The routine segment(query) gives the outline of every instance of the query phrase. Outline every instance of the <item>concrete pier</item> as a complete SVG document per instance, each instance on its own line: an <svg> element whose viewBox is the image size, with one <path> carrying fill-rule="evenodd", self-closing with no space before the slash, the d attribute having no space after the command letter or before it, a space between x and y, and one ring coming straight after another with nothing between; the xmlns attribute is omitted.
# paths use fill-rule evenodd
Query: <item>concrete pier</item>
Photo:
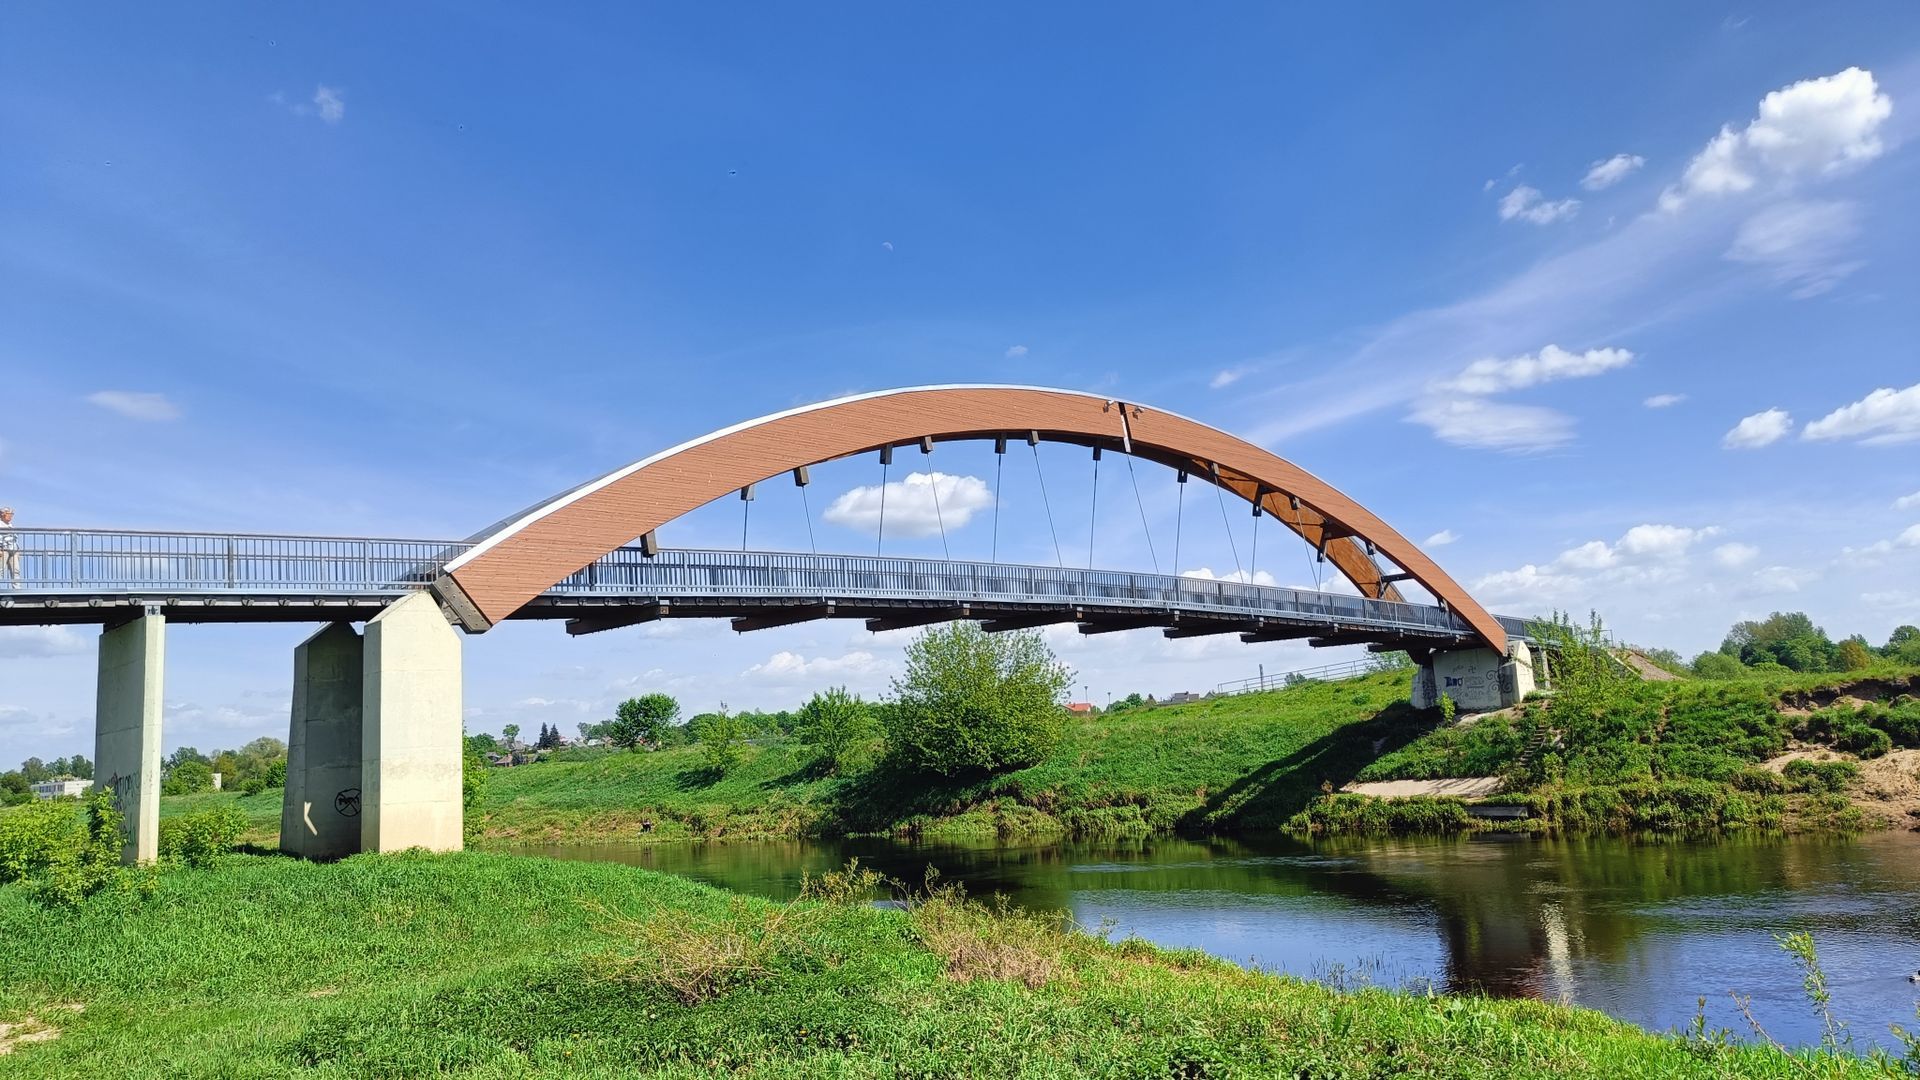
<svg viewBox="0 0 1920 1080"><path fill-rule="evenodd" d="M288 765L281 824L281 850L312 859L338 859L361 850L362 779L363 641L347 623L335 623L318 632L296 648L288 747Z"/></svg>
<svg viewBox="0 0 1920 1080"><path fill-rule="evenodd" d="M165 617L150 607L145 615L102 631L99 643L96 709L95 774L99 784L113 791L124 820L125 843L122 858L129 863L152 863L158 856L159 807L165 639Z"/></svg>
<svg viewBox="0 0 1920 1080"><path fill-rule="evenodd" d="M1451 698L1458 709L1469 712L1490 711L1518 704L1536 689L1532 648L1524 641L1512 640L1505 656L1488 647L1434 653L1420 664L1414 675L1411 705L1417 708L1437 707L1441 695Z"/></svg>
<svg viewBox="0 0 1920 1080"><path fill-rule="evenodd" d="M419 847L434 851L459 850L463 845L462 771L463 757L461 641L431 594L418 592L392 604L365 626L360 850L387 852Z"/></svg>

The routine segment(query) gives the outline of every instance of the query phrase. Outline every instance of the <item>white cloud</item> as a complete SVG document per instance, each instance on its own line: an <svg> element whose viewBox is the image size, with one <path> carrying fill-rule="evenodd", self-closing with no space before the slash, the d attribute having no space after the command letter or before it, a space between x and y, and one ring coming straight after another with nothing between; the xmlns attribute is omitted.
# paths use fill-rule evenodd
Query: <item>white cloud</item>
<svg viewBox="0 0 1920 1080"><path fill-rule="evenodd" d="M1423 402L1407 417L1409 421L1426 425L1441 440L1464 447L1520 452L1551 449L1572 440L1574 423L1571 417L1550 408L1502 403L1474 397Z"/></svg>
<svg viewBox="0 0 1920 1080"><path fill-rule="evenodd" d="M1213 376L1209 383L1211 389L1222 389L1240 380L1245 373L1244 369L1224 369Z"/></svg>
<svg viewBox="0 0 1920 1080"><path fill-rule="evenodd" d="M1598 348L1575 354L1550 343L1536 353L1507 358L1489 357L1473 361L1455 377L1436 383L1437 389L1480 395L1525 388L1562 379L1590 377L1631 364L1634 354L1624 348Z"/></svg>
<svg viewBox="0 0 1920 1080"><path fill-rule="evenodd" d="M870 652L858 650L836 657L818 657L809 659L794 651L782 650L760 663L755 664L742 673L743 677L779 682L785 682L871 676L884 672L890 665Z"/></svg>
<svg viewBox="0 0 1920 1080"><path fill-rule="evenodd" d="M319 84L312 98L312 102L315 112L324 123L337 124L344 118L345 106L341 93L338 89Z"/></svg>
<svg viewBox="0 0 1920 1080"><path fill-rule="evenodd" d="M1642 156L1622 153L1594 163L1580 183L1588 190L1597 191L1614 185L1646 164Z"/></svg>
<svg viewBox="0 0 1920 1080"><path fill-rule="evenodd" d="M1686 394L1664 393L1648 397L1642 402L1645 407L1653 409L1664 409L1678 404L1686 400Z"/></svg>
<svg viewBox="0 0 1920 1080"><path fill-rule="evenodd" d="M147 421L170 421L180 417L182 411L166 395L159 393L112 390L103 390L88 395L86 399L89 403L132 419Z"/></svg>
<svg viewBox="0 0 1920 1080"><path fill-rule="evenodd" d="M1716 535L1721 531L1718 527L1691 528L1660 524L1645 524L1631 527L1619 542L1618 549L1626 555L1671 558L1682 554L1697 541Z"/></svg>
<svg viewBox="0 0 1920 1080"><path fill-rule="evenodd" d="M1819 572L1776 565L1756 570L1741 592L1746 595L1762 595L1797 592L1806 584L1818 579Z"/></svg>
<svg viewBox="0 0 1920 1080"><path fill-rule="evenodd" d="M1874 390L1861 400L1842 407L1806 425L1801 437L1811 440L1857 440L1867 445L1890 445L1920 440L1920 382L1901 390L1882 388Z"/></svg>
<svg viewBox="0 0 1920 1080"><path fill-rule="evenodd" d="M1010 359L1018 359L1027 356L1029 352L1028 346L1021 344L1016 344L1008 347L1005 352L1005 358Z"/></svg>
<svg viewBox="0 0 1920 1080"><path fill-rule="evenodd" d="M1691 197L1733 194L1750 190L1767 177L1783 179L1840 172L1878 157L1885 149L1877 131L1893 110L1890 98L1880 92L1871 72L1853 66L1836 74L1801 81L1770 93L1760 103L1757 116L1741 132L1725 126L1691 162L1679 182L1661 196L1662 209L1677 210Z"/></svg>
<svg viewBox="0 0 1920 1080"><path fill-rule="evenodd" d="M1881 540L1862 548L1843 547L1843 553L1850 555L1887 555L1896 549L1911 548L1920 548L1920 525L1915 525L1907 528L1891 540Z"/></svg>
<svg viewBox="0 0 1920 1080"><path fill-rule="evenodd" d="M1207 566L1180 572L1180 576L1205 580L1215 580L1236 583L1248 583L1249 577L1245 570L1216 573ZM1251 578L1251 583L1260 586L1278 586L1278 580L1268 571L1261 570L1255 572Z"/></svg>
<svg viewBox="0 0 1920 1080"><path fill-rule="evenodd" d="M1427 538L1423 543L1422 547L1434 547L1443 546L1454 543L1460 538L1451 529L1443 529Z"/></svg>
<svg viewBox="0 0 1920 1080"><path fill-rule="evenodd" d="M1745 417L1723 437L1722 446L1731 449L1752 449L1770 445L1789 434L1793 425L1790 415L1782 409L1774 408Z"/></svg>
<svg viewBox="0 0 1920 1080"><path fill-rule="evenodd" d="M1498 205L1498 212L1501 220L1506 221L1519 218L1537 225L1545 225L1574 215L1581 205L1580 200L1571 198L1556 201L1544 199L1539 190L1527 185L1519 185L1502 197Z"/></svg>
<svg viewBox="0 0 1920 1080"><path fill-rule="evenodd" d="M1714 560L1724 567L1737 568L1752 562L1759 554L1759 549L1752 545L1737 542L1733 542L1714 548L1713 555Z"/></svg>
<svg viewBox="0 0 1920 1080"><path fill-rule="evenodd" d="M85 653L92 644L68 626L30 626L26 627L0 627L0 659L34 659Z"/></svg>
<svg viewBox="0 0 1920 1080"><path fill-rule="evenodd" d="M921 538L939 535L943 524L948 532L964 527L976 512L991 506L994 500L989 486L977 477L915 472L900 480L886 483L884 493L884 531L898 537ZM882 485L864 485L838 496L822 515L825 521L870 534L879 533L882 522L883 498Z"/></svg>
<svg viewBox="0 0 1920 1080"><path fill-rule="evenodd" d="M1913 494L1901 497L1895 500L1891 506L1896 510L1920 509L1920 491Z"/></svg>
<svg viewBox="0 0 1920 1080"><path fill-rule="evenodd" d="M1794 287L1790 295L1797 300L1827 292L1865 263L1846 257L1846 243L1858 234L1857 207L1849 202L1787 200L1765 208L1743 223L1725 256L1729 260L1767 267L1776 281Z"/></svg>
<svg viewBox="0 0 1920 1080"><path fill-rule="evenodd" d="M1555 565L1576 570L1593 570L1606 568L1618 564L1619 556L1610 545L1603 541L1594 540L1562 552L1555 560Z"/></svg>

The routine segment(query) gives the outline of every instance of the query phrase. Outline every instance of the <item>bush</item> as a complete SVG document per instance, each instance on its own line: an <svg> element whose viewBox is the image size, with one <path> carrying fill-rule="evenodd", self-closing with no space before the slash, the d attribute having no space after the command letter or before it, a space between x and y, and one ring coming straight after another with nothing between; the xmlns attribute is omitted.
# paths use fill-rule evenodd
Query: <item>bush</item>
<svg viewBox="0 0 1920 1080"><path fill-rule="evenodd" d="M1330 835L1340 834L1377 836L1409 834L1449 834L1471 831L1477 825L1463 802L1456 798L1420 796L1384 799L1352 794L1332 794L1318 800L1289 819L1284 827L1288 832Z"/></svg>
<svg viewBox="0 0 1920 1080"><path fill-rule="evenodd" d="M905 675L892 681L894 700L886 711L890 752L901 765L913 771L954 775L977 774L1031 765L1043 759L1064 736L1068 718L1062 706L1072 676L1035 632L989 634L974 623L959 622L925 631L907 649Z"/></svg>
<svg viewBox="0 0 1920 1080"><path fill-rule="evenodd" d="M1691 665L1692 673L1697 677L1707 679L1728 679L1743 678L1749 674L1748 669L1736 658L1721 652L1705 652L1696 657Z"/></svg>
<svg viewBox="0 0 1920 1080"><path fill-rule="evenodd" d="M168 770L162 784L162 794L170 796L195 794L211 791L213 770L207 763L195 760L186 760Z"/></svg>
<svg viewBox="0 0 1920 1080"><path fill-rule="evenodd" d="M113 885L130 885L134 880L120 863L123 847L122 818L110 789L97 791L85 800L85 817L75 815L71 804L63 800L39 802L0 818L0 885L22 882L36 901L49 906L72 905Z"/></svg>
<svg viewBox="0 0 1920 1080"><path fill-rule="evenodd" d="M835 687L815 694L800 710L798 729L802 738L819 749L827 763L836 770L847 764L851 750L872 736L875 724L871 709L856 695L852 695L843 687Z"/></svg>
<svg viewBox="0 0 1920 1080"><path fill-rule="evenodd" d="M1782 772L1786 780L1793 783L1798 790L1816 794L1839 794L1859 778L1860 770L1856 763L1845 761L1815 761L1807 759L1797 759L1787 764Z"/></svg>
<svg viewBox="0 0 1920 1080"><path fill-rule="evenodd" d="M742 720L738 717L725 712L706 715L699 726L697 737L703 756L711 770L723 776L738 766L742 755L741 746L744 736Z"/></svg>
<svg viewBox="0 0 1920 1080"><path fill-rule="evenodd" d="M236 807L228 805L206 811L165 819L161 823L159 838L160 855L164 859L197 868L210 867L218 857L233 850L247 825L246 816Z"/></svg>

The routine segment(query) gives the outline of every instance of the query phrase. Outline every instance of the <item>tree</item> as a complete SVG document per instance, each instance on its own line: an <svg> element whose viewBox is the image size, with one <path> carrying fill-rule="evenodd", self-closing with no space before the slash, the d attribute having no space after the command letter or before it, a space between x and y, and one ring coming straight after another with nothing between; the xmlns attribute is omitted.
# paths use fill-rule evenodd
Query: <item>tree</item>
<svg viewBox="0 0 1920 1080"><path fill-rule="evenodd" d="M901 764L917 771L948 774L976 774L1024 766L1039 761L1058 744L1067 727L1067 715L1063 707L1073 674L1060 663L1037 632L989 634L970 621L927 629L906 648L906 672L892 681L893 706L886 711L890 751Z"/></svg>
<svg viewBox="0 0 1920 1080"><path fill-rule="evenodd" d="M1630 686L1639 682L1611 652L1609 635L1598 612L1591 612L1587 625L1574 624L1568 614L1556 612L1550 619L1528 623L1528 635L1550 655L1553 695L1548 710L1565 727L1572 722L1597 718L1617 710Z"/></svg>
<svg viewBox="0 0 1920 1080"><path fill-rule="evenodd" d="M1856 636L1839 642L1835 656L1835 666L1842 671L1858 671L1872 666L1875 658L1873 653L1863 640Z"/></svg>
<svg viewBox="0 0 1920 1080"><path fill-rule="evenodd" d="M521 729L518 724L508 724L503 726L502 731L505 743L509 749L513 748L516 742Z"/></svg>
<svg viewBox="0 0 1920 1080"><path fill-rule="evenodd" d="M723 707L720 712L706 715L697 732L697 739L709 767L721 775L731 772L741 761L741 744L744 738L745 726L738 716L729 715Z"/></svg>
<svg viewBox="0 0 1920 1080"><path fill-rule="evenodd" d="M69 760L67 768L70 774L78 779L92 779L94 775L94 768L92 762L83 755L75 754Z"/></svg>
<svg viewBox="0 0 1920 1080"><path fill-rule="evenodd" d="M1882 653L1890 656L1900 652L1904 647L1914 642L1920 642L1920 628L1912 625L1901 625L1892 632Z"/></svg>
<svg viewBox="0 0 1920 1080"><path fill-rule="evenodd" d="M1697 677L1707 679L1731 679L1744 677L1749 674L1748 669L1735 657L1717 651L1702 653L1695 658L1691 665L1692 673Z"/></svg>
<svg viewBox="0 0 1920 1080"><path fill-rule="evenodd" d="M42 760L37 757L30 757L21 764L20 771L29 783L39 783L52 778L52 772Z"/></svg>
<svg viewBox="0 0 1920 1080"><path fill-rule="evenodd" d="M215 770L206 762L197 760L186 760L167 772L162 784L162 795L191 795L212 790L212 775Z"/></svg>
<svg viewBox="0 0 1920 1080"><path fill-rule="evenodd" d="M679 703L669 695L662 693L651 693L637 698L626 699L617 706L615 717L607 726L606 737L616 745L636 749L643 743L658 745L666 729L678 719L680 711Z"/></svg>
<svg viewBox="0 0 1920 1080"><path fill-rule="evenodd" d="M1775 663L1796 671L1822 671L1833 666L1835 648L1825 632L1803 612L1774 612L1766 620L1735 623L1721 647L1721 651L1737 658L1750 667L1763 663Z"/></svg>
<svg viewBox="0 0 1920 1080"><path fill-rule="evenodd" d="M163 761L163 768L172 769L187 761L197 761L209 764L211 759L201 753L191 746L182 746L177 749Z"/></svg>
<svg viewBox="0 0 1920 1080"><path fill-rule="evenodd" d="M850 694L845 687L835 687L815 694L800 710L797 726L799 735L810 744L820 749L826 761L836 770L846 764L851 750L871 737L875 729L875 721L870 708L856 695Z"/></svg>

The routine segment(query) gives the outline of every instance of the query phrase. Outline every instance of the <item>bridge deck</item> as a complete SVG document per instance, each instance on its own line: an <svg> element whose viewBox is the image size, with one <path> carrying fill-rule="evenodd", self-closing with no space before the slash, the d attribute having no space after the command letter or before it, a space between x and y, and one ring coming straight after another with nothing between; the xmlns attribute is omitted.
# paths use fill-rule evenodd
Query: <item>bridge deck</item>
<svg viewBox="0 0 1920 1080"><path fill-rule="evenodd" d="M1175 637L1240 631L1254 641L1306 636L1326 645L1356 642L1455 644L1475 637L1463 619L1442 607L1171 575L908 558L665 549L648 558L637 548L622 548L575 574L514 614L519 619L567 619L570 633L587 633L661 618L728 617L741 631L819 618L863 618L876 630L973 617L995 630L1076 621L1086 633L1159 625ZM0 578L0 625L120 622L153 605L178 622L363 621L400 597L427 587L467 544L439 541L64 530L15 530L22 551L23 587L9 592ZM1525 633L1523 620L1502 619L1512 633Z"/></svg>

